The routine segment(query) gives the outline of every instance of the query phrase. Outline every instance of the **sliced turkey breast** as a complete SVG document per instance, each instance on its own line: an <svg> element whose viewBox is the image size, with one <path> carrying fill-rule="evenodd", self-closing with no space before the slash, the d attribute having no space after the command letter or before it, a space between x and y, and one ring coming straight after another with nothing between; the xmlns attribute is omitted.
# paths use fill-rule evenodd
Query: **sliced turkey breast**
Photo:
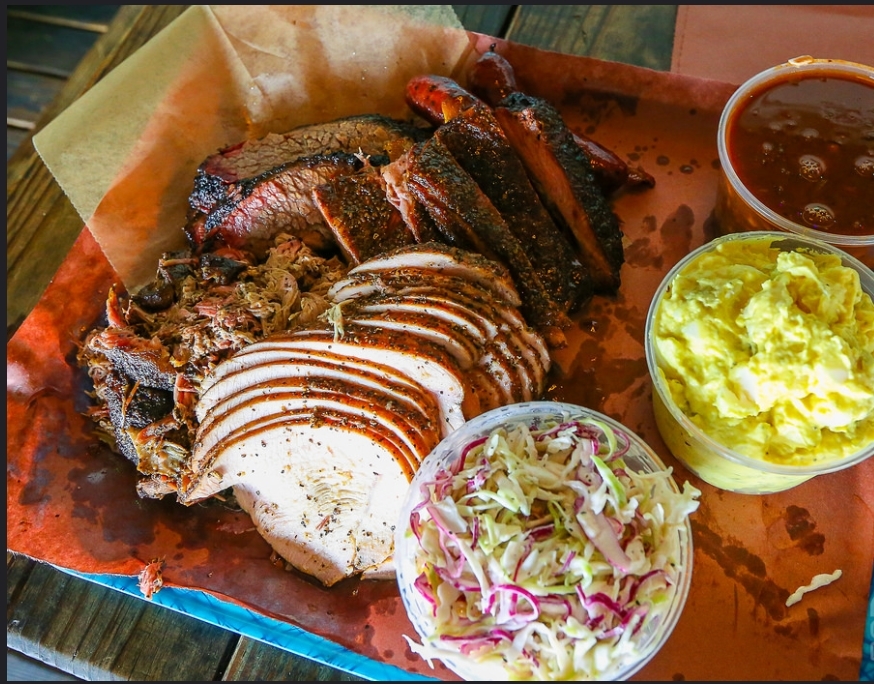
<svg viewBox="0 0 874 684"><path fill-rule="evenodd" d="M538 396L544 391L546 375L551 365L551 358L543 337L529 326L516 307L495 299L490 292L478 284L454 276L438 274L425 268L401 268L390 272L354 273L334 284L329 294L334 302L377 301L379 297L408 302L407 306L418 298L419 302L431 302L431 308L437 307L438 301L452 301L475 313L481 322L492 330L490 337L503 340L513 357L528 377L529 390L521 396ZM505 403L527 399L507 396ZM500 333L504 327L506 338Z"/></svg>
<svg viewBox="0 0 874 684"><path fill-rule="evenodd" d="M189 503L206 497L233 482L236 499L274 550L293 566L330 586L345 578L384 564L393 551L393 530L409 480L398 461L390 432L348 413L317 409L292 412L240 431L224 441L202 482L219 484L192 490Z"/></svg>
<svg viewBox="0 0 874 684"><path fill-rule="evenodd" d="M479 254L435 242L407 246L396 249L362 263L350 270L349 274L353 275L366 272L394 273L399 270L412 269L425 270L436 274L456 276L483 286L494 293L499 300L515 306L521 306L521 300L509 270L502 265Z"/></svg>
<svg viewBox="0 0 874 684"><path fill-rule="evenodd" d="M524 359L520 359L511 353L503 332L494 326L491 333L475 313L450 300L442 302L436 299L414 295L399 296L378 296L349 300L343 303L343 320L366 325L382 326L424 336L446 347L466 373L478 366L486 373L480 382L489 382L502 398L501 404L530 399L534 391Z"/></svg>
<svg viewBox="0 0 874 684"><path fill-rule="evenodd" d="M518 374L521 384L520 393L513 393L509 401L528 401L541 394L544 388L545 375L550 366L550 358L545 345L538 349L531 348L528 343L532 333L516 308L466 298L462 292L443 292L429 291L357 300L356 308L420 308L429 315L446 318L455 321L466 331L475 331L484 353L496 354L506 359ZM485 356L480 358L480 365L487 365ZM366 300L380 303L364 305ZM517 334L517 328L529 335ZM543 340L537 334L536 339Z"/></svg>
<svg viewBox="0 0 874 684"><path fill-rule="evenodd" d="M482 368L473 368L467 372L467 377L469 384L469 390L475 397L483 412L505 405L505 392L500 380Z"/></svg>
<svg viewBox="0 0 874 684"><path fill-rule="evenodd" d="M449 275L428 269L410 268L400 268L390 271L381 271L352 273L336 281L331 287L327 295L330 300L336 303L350 299L379 294L411 294L419 292L424 288L446 292L457 291L465 291L475 298L489 303L517 308L516 303L495 296L494 292L485 286L459 276Z"/></svg>
<svg viewBox="0 0 874 684"><path fill-rule="evenodd" d="M267 383L268 387L230 395L227 400L216 405L198 431L192 462L193 469L209 450L228 435L271 414L284 414L299 407L345 409L394 431L403 447L408 451L406 460L410 465L410 476L421 460L439 441L437 432L419 412L402 404L392 402L385 393L344 380L297 376Z"/></svg>
<svg viewBox="0 0 874 684"><path fill-rule="evenodd" d="M441 347L422 338L388 330L354 325L344 325L341 333L329 324L325 324L321 327L314 325L272 337L268 343L275 348L289 348L312 351L324 350L368 362L393 366L397 370L414 379L434 396L440 407L441 429L456 430L468 418L478 415L481 411L474 396L468 391L464 374L450 354Z"/></svg>
<svg viewBox="0 0 874 684"><path fill-rule="evenodd" d="M238 355L216 368L215 379L201 396L195 411L202 429L222 406L241 401L256 393L268 393L282 386L289 379L314 377L345 380L384 393L389 407L398 404L416 411L432 425L431 430L438 436L443 436L439 429L439 406L434 398L425 388L383 364L373 364L326 352L311 352L288 349L267 349Z"/></svg>
<svg viewBox="0 0 874 684"><path fill-rule="evenodd" d="M354 307L343 311L343 327L350 323L369 328L392 331L423 338L445 349L453 358L461 370L466 370L477 364L482 349L464 328L435 316L419 312L404 311L400 309L389 311L365 311Z"/></svg>
<svg viewBox="0 0 874 684"><path fill-rule="evenodd" d="M378 313L396 316L401 312L434 318L448 323L458 335L468 338L477 349L474 364L486 369L505 385L504 395L507 403L529 399L540 392L536 378L538 371L529 367L530 360L517 354L517 344L507 326L499 326L494 319L501 317L493 308L478 304L472 307L448 295L428 294L378 295L349 301L354 307L349 316L353 320L360 320L361 314ZM503 360L507 367L491 368L496 364L501 366Z"/></svg>
<svg viewBox="0 0 874 684"><path fill-rule="evenodd" d="M326 411L345 414L360 420L369 425L385 444L391 447L392 455L395 462L391 467L400 467L409 480L418 468L425 445L414 430L405 425L402 418L388 411L373 406L370 402L336 393L324 392L296 393L288 392L262 401L260 407L252 411L232 410L205 432L195 446L194 455L199 467L192 475L191 486L185 488L184 497L185 502L216 492L227 486L235 486L248 476L244 470L239 478L232 474L226 474L221 483L215 481L214 466L228 446L237 437L299 412L313 411L317 412ZM390 466L384 463L383 468Z"/></svg>

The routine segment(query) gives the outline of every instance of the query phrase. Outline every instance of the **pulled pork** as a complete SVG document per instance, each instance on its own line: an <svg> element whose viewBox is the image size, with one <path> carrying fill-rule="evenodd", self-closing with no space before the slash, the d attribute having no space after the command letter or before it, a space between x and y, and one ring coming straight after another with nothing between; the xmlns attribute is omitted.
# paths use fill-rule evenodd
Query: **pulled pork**
<svg viewBox="0 0 874 684"><path fill-rule="evenodd" d="M83 342L77 359L93 380L95 404L88 410L103 440L134 463L143 477L137 485L141 497L160 498L176 491L189 475L187 465L197 424L194 412L203 379L218 363L244 347L271 334L314 321L330 307L325 292L349 270L337 257L321 257L297 238L284 234L277 236L265 258L257 263L245 252L225 248L199 255L186 251L163 254L155 280L132 295L111 290L106 305L107 326L93 329Z"/></svg>

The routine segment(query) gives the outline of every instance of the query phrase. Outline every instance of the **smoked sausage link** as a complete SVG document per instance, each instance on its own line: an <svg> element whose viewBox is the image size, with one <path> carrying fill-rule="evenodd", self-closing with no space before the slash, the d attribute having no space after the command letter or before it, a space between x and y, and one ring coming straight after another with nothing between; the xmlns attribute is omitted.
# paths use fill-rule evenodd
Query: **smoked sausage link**
<svg viewBox="0 0 874 684"><path fill-rule="evenodd" d="M605 194L610 195L624 186L639 185L654 186L653 177L640 169L633 170L619 157L613 152L592 139L580 134L574 134L574 140L590 161L598 183ZM471 67L469 78L471 92L482 99L492 107L497 107L509 94L519 91L513 67L506 58L496 52L494 43L488 51L484 52Z"/></svg>
<svg viewBox="0 0 874 684"><path fill-rule="evenodd" d="M472 67L469 76L470 89L473 94L481 98L492 107L496 107L507 95L518 90L513 68L507 60L493 50L494 44L491 49L481 55Z"/></svg>
<svg viewBox="0 0 874 684"><path fill-rule="evenodd" d="M443 124L465 109L479 102L478 98L450 78L436 75L420 75L412 78L408 81L405 92L405 98L408 105L413 111L433 125L438 126Z"/></svg>

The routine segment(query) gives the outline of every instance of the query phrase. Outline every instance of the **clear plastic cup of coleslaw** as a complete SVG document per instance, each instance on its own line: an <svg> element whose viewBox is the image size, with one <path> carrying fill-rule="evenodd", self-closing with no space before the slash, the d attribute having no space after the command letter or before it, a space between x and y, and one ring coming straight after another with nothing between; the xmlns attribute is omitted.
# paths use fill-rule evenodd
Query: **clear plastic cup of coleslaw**
<svg viewBox="0 0 874 684"><path fill-rule="evenodd" d="M681 615L691 586L692 544L689 516L697 508L699 491L687 483L682 491L655 452L630 430L609 417L586 408L561 402L541 401L505 406L477 417L443 440L421 465L410 486L396 532L395 558L401 598L416 634L405 635L412 651L432 663L440 662L465 680L625 680L642 669L668 640Z"/></svg>

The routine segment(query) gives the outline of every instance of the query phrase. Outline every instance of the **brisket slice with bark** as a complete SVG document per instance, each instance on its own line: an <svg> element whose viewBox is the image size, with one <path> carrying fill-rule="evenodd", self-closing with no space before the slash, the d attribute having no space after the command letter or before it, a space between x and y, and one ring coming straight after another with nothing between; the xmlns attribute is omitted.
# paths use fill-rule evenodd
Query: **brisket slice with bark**
<svg viewBox="0 0 874 684"><path fill-rule="evenodd" d="M202 225L202 234L191 231L188 235L193 244L209 248L214 242L250 252L257 258L263 257L276 235L284 232L298 236L313 249L323 249L334 243L331 232L324 224L322 216L313 199L313 188L333 178L358 172L367 163L356 155L339 152L303 157L255 177L235 183L230 194L209 213Z"/></svg>
<svg viewBox="0 0 874 684"><path fill-rule="evenodd" d="M432 138L424 143L417 144L410 152L405 182L411 194L426 208L448 243L458 248L473 251L502 263L510 272L522 298L522 309L527 319L556 347L566 345L566 339L563 330L570 326L570 320L564 310L553 298L530 261L527 250L509 228L505 220L469 174L461 167L440 139Z"/></svg>
<svg viewBox="0 0 874 684"><path fill-rule="evenodd" d="M544 100L519 93L511 93L495 110L496 117L512 145L523 161L535 187L557 223L568 231L577 242L581 257L589 269L597 293L615 293L620 283L620 269L624 261L622 234L618 220L595 179L591 164L574 140L573 134L554 107Z"/></svg>
<svg viewBox="0 0 874 684"><path fill-rule="evenodd" d="M108 329L95 333L89 337L89 346L98 353L102 354L117 370L139 386L148 387L168 391L173 391L177 378L177 369L173 366L168 351L159 341L141 336L130 327Z"/></svg>
<svg viewBox="0 0 874 684"><path fill-rule="evenodd" d="M386 182L372 166L352 175L337 176L313 189L314 201L349 264L356 265L389 250L416 243L416 239L401 213L388 199Z"/></svg>
<svg viewBox="0 0 874 684"><path fill-rule="evenodd" d="M474 104L437 129L435 136L444 144L463 169L472 177L502 216L513 234L523 245L533 266L544 285L559 305L567 311L577 310L591 299L593 293L590 275L575 254L574 247L546 210L527 175L524 165L510 144L490 108L483 104Z"/></svg>
<svg viewBox="0 0 874 684"><path fill-rule="evenodd" d="M423 140L428 132L405 122L374 114L367 114L337 119L326 123L299 126L283 134L272 133L260 139L245 141L223 149L207 158L198 168L189 202L195 213L208 213L214 205L224 199L234 184L244 179L254 177L301 157L334 152L362 153L367 156L386 155L392 160L400 156L415 142Z"/></svg>
<svg viewBox="0 0 874 684"><path fill-rule="evenodd" d="M174 401L172 392L139 384L123 373L111 371L105 375L103 397L111 420L118 449L128 459L138 466L143 458L143 452L138 449L136 441L141 431L150 426L155 426L160 423L171 430L183 428L171 416ZM151 464L143 463L144 467Z"/></svg>

